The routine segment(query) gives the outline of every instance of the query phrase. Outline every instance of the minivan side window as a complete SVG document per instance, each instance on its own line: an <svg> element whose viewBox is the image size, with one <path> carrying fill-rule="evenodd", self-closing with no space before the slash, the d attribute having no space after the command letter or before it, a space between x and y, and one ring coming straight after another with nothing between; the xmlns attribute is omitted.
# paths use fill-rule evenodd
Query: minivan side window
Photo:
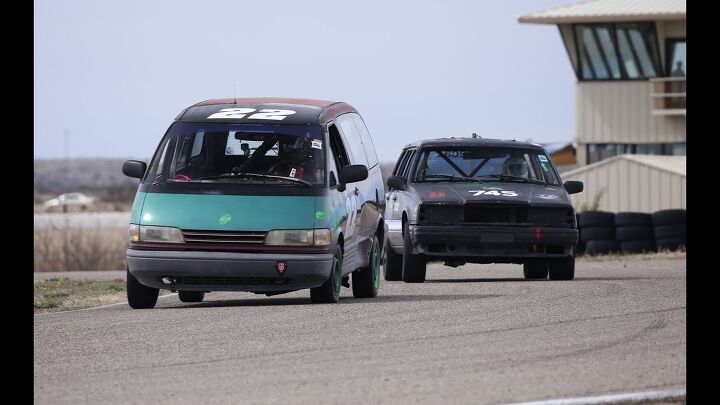
<svg viewBox="0 0 720 405"><path fill-rule="evenodd" d="M329 135L330 141L330 147L337 169L338 170L350 164L347 154L338 130L335 125L331 124L328 128Z"/></svg>
<svg viewBox="0 0 720 405"><path fill-rule="evenodd" d="M349 147L350 157L353 164L360 164L368 166L368 162L358 129L352 117L353 114L345 114L337 117L337 122L342 132L344 138Z"/></svg>
<svg viewBox="0 0 720 405"><path fill-rule="evenodd" d="M378 164L378 160L375 148L368 130L362 119L359 115L352 114L356 125L358 129L368 162L368 170Z"/></svg>

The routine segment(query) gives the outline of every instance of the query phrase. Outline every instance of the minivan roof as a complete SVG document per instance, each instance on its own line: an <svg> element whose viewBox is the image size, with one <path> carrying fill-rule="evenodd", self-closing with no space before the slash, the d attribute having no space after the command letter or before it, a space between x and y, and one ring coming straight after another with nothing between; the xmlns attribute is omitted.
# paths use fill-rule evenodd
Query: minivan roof
<svg viewBox="0 0 720 405"><path fill-rule="evenodd" d="M327 100L294 98L260 97L250 98L227 98L206 100L195 104L185 109L176 117L175 121L192 122L221 122L266 123L271 122L277 124L324 124L341 114L352 112L357 113L355 109L347 103ZM295 112L285 116L282 120L262 119L248 121L246 117L252 116L252 112L236 118L231 117L218 119L209 117L221 110L230 108L248 108L259 112L264 109L290 110Z"/></svg>

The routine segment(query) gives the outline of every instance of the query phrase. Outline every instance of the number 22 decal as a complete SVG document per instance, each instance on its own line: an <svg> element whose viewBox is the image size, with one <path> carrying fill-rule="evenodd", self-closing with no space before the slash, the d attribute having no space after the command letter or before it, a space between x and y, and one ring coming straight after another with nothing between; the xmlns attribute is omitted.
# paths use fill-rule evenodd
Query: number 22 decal
<svg viewBox="0 0 720 405"><path fill-rule="evenodd" d="M518 194L514 191L507 191L503 190L503 191L492 190L486 191L488 190L469 190L470 193L474 193L473 196L487 195L502 196L507 196L511 197L514 196L518 196Z"/></svg>
<svg viewBox="0 0 720 405"><path fill-rule="evenodd" d="M248 114L255 112L257 109L249 108L225 108L207 117L209 119L242 119ZM281 120L282 120L288 116L296 113L297 112L292 110L272 109L263 109L258 112L247 117L247 119Z"/></svg>

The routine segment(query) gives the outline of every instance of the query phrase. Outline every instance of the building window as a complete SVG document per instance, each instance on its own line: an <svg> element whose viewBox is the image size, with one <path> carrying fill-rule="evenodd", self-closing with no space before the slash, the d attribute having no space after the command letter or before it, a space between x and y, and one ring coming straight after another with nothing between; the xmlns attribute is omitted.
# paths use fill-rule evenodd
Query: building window
<svg viewBox="0 0 720 405"><path fill-rule="evenodd" d="M579 80L621 80L644 79L659 76L661 71L654 23L619 23L615 24L577 24L573 26L574 30L577 58L579 62Z"/></svg>
<svg viewBox="0 0 720 405"><path fill-rule="evenodd" d="M681 39L668 39L667 42L666 50L668 58L666 66L667 66L667 75L674 77L682 77L686 76L686 42L685 37Z"/></svg>
<svg viewBox="0 0 720 405"><path fill-rule="evenodd" d="M623 154L637 154L660 155L686 155L686 143L660 143L656 144L587 144L587 165L596 162L615 156Z"/></svg>

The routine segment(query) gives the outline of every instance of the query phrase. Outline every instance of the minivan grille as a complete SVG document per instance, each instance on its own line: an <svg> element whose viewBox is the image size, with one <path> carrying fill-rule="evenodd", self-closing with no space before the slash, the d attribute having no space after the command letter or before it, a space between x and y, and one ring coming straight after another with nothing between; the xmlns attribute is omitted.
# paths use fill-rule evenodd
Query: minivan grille
<svg viewBox="0 0 720 405"><path fill-rule="evenodd" d="M188 230L184 229L182 231L185 242L189 244L196 243L216 243L239 244L263 244L267 232L249 231L230 231L198 230Z"/></svg>

